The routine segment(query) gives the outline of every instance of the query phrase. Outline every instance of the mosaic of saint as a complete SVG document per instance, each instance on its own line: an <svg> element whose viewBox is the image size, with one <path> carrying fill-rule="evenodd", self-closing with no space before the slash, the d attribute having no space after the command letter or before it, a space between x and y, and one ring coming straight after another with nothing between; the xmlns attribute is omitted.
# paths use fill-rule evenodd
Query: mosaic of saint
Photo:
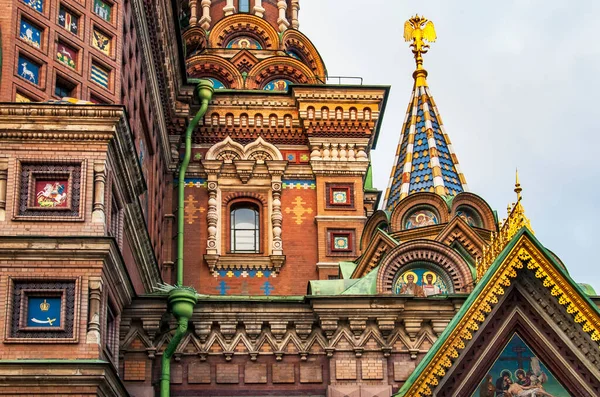
<svg viewBox="0 0 600 397"><path fill-rule="evenodd" d="M261 45L256 39L249 37L245 36L241 36L233 39L227 44L226 48L239 49L262 49Z"/></svg>
<svg viewBox="0 0 600 397"><path fill-rule="evenodd" d="M68 189L68 182L65 180L36 180L35 184L36 194L36 199L35 206L45 208L56 208L67 207Z"/></svg>
<svg viewBox="0 0 600 397"><path fill-rule="evenodd" d="M461 218L470 226L477 227L481 227L481 221L480 221L478 216L468 209L460 208L456 211L456 216Z"/></svg>
<svg viewBox="0 0 600 397"><path fill-rule="evenodd" d="M570 393L562 386L519 336L515 334L494 363L472 397L571 397Z"/></svg>
<svg viewBox="0 0 600 397"><path fill-rule="evenodd" d="M420 209L410 214L405 223L405 229L410 229L438 224L439 222L437 217L435 213L427 209Z"/></svg>
<svg viewBox="0 0 600 397"><path fill-rule="evenodd" d="M267 84L265 85L263 89L265 90L278 91L287 91L288 85L293 83L291 81L283 79L277 79L271 81Z"/></svg>
<svg viewBox="0 0 600 397"><path fill-rule="evenodd" d="M394 293L402 295L412 295L418 297L426 297L434 295L444 294L448 294L448 287L442 277L437 273L425 268L414 268L401 274L397 279L394 285Z"/></svg>

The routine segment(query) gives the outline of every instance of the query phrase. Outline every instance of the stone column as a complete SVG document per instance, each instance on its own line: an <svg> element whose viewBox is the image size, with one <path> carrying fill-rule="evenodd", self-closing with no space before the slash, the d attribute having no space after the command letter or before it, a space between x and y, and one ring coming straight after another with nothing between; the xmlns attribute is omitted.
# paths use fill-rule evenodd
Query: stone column
<svg viewBox="0 0 600 397"><path fill-rule="evenodd" d="M271 255L283 255L282 238L282 222L283 218L281 210L282 178L283 173L287 165L287 161L275 160L266 161L271 178L272 208L271 216L272 238Z"/></svg>
<svg viewBox="0 0 600 397"><path fill-rule="evenodd" d="M282 232L282 220L283 218L281 210L281 192L282 186L281 182L272 182L272 213L271 217L272 225L272 255L283 255L281 234Z"/></svg>
<svg viewBox="0 0 600 397"><path fill-rule="evenodd" d="M223 9L225 17L226 16L232 15L235 11L235 9L233 0L227 0L226 5Z"/></svg>
<svg viewBox="0 0 600 397"><path fill-rule="evenodd" d="M198 20L197 15L198 15L197 10L197 0L189 0L190 12L190 21L189 19L190 26L195 26Z"/></svg>
<svg viewBox="0 0 600 397"><path fill-rule="evenodd" d="M291 24L293 29L298 29L299 27L298 13L300 8L299 4L299 0L292 0L292 20Z"/></svg>
<svg viewBox="0 0 600 397"><path fill-rule="evenodd" d="M100 344L100 316L101 300L103 285L103 280L99 277L90 277L89 281L88 324L88 330L87 332L86 343Z"/></svg>
<svg viewBox="0 0 600 397"><path fill-rule="evenodd" d="M215 255L219 253L217 241L217 237L218 225L219 217L217 209L217 203L218 183L215 181L209 181L207 184L209 197L208 201L207 220L208 227L207 246L207 254L211 255Z"/></svg>
<svg viewBox="0 0 600 397"><path fill-rule="evenodd" d="M287 2L283 0L279 0L277 4L279 12L279 17L277 20L278 25L281 32L283 32L290 26L289 22L286 18Z"/></svg>
<svg viewBox="0 0 600 397"><path fill-rule="evenodd" d="M255 0L255 4L253 10L255 15L261 18L263 18L265 10L262 6L262 0Z"/></svg>
<svg viewBox="0 0 600 397"><path fill-rule="evenodd" d="M106 218L105 209L105 195L106 175L106 171L104 163L95 163L94 166L94 191L92 211L92 222L105 223Z"/></svg>
<svg viewBox="0 0 600 397"><path fill-rule="evenodd" d="M207 220L207 251L205 258L211 258L211 260L217 260L220 252L219 241L219 210L218 199L219 195L218 182L218 178L223 161L218 160L204 160L202 162L204 170L208 177L207 183L208 197Z"/></svg>
<svg viewBox="0 0 600 397"><path fill-rule="evenodd" d="M0 221L4 221L6 216L6 203L7 187L8 165L8 159L0 159Z"/></svg>
<svg viewBox="0 0 600 397"><path fill-rule="evenodd" d="M202 14L202 16L200 20L200 24L203 29L208 30L210 27L211 20L210 13L211 0L201 0Z"/></svg>

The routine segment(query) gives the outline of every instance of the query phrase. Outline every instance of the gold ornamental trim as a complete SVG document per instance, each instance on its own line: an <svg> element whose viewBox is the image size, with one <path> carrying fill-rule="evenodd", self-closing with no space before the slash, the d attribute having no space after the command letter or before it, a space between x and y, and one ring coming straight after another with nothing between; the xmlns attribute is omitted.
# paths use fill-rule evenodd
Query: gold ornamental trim
<svg viewBox="0 0 600 397"><path fill-rule="evenodd" d="M452 365L454 359L458 358L459 353L473 336L499 299L517 276L517 271L525 268L533 272L536 278L541 280L543 284L573 318L575 323L580 324L583 331L589 334L592 340L600 344L600 318L598 314L572 285L543 255L524 235L515 246L506 259L497 269L476 300L467 311L428 365L405 395L416 396L432 396L432 391L439 383L439 379L443 377Z"/></svg>
<svg viewBox="0 0 600 397"><path fill-rule="evenodd" d="M514 236L524 227L528 229L534 234L530 221L525 214L524 208L521 202L522 198L521 194L522 190L519 180L517 171L516 176L515 190L514 190L517 195L517 201L507 208L508 212L508 218L500 224L500 231L497 233L493 231L489 245L483 247L483 254L481 258L477 258L476 263L477 282L479 282L498 256L506 247L511 241Z"/></svg>

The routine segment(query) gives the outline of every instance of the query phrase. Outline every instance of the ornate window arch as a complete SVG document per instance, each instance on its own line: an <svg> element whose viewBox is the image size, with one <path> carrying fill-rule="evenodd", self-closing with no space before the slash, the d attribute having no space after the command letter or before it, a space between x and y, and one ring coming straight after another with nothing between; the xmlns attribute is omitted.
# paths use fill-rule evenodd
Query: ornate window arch
<svg viewBox="0 0 600 397"><path fill-rule="evenodd" d="M472 292L474 280L470 267L461 255L451 248L439 242L426 240L413 240L398 246L389 251L381 263L377 275L377 293L394 294L398 277L405 276L407 271L418 268L426 270L440 272L436 274L445 282L447 290L456 293ZM416 274L421 279L412 281L423 283L423 276L427 275L423 271ZM413 293L412 295L422 296L424 294L418 295Z"/></svg>
<svg viewBox="0 0 600 397"><path fill-rule="evenodd" d="M253 253L248 260L245 259L243 266L252 269L268 269L278 272L286 260L283 251L281 201L282 183L281 179L287 165L280 151L273 145L260 137L247 145L243 145L229 137L213 145L207 152L202 164L207 176L208 205L207 214L207 250L204 257L211 271L222 269L240 269L239 257L235 253ZM239 216L245 221L238 225ZM240 190L240 183L247 186ZM254 214L254 222L248 219ZM236 179L233 170L238 175ZM251 178L253 183L248 184Z"/></svg>

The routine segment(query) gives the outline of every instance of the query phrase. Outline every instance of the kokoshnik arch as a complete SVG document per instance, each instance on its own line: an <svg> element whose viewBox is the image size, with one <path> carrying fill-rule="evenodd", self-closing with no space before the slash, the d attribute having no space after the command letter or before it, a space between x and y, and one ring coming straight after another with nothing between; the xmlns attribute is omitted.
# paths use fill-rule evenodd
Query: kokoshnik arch
<svg viewBox="0 0 600 397"><path fill-rule="evenodd" d="M433 22L416 15L404 24L404 39L410 44L416 63L413 86L386 195L374 187L370 158L375 150L390 88L329 76L321 55L299 28L299 0L245 0L92 0L30 1L0 0L3 9L1 37L0 132L0 395L223 396L553 396L600 396L600 320L594 288L573 282L561 260L537 240L525 215L518 178L515 188L517 198L504 219L469 188L428 84L422 58L437 37Z"/></svg>

